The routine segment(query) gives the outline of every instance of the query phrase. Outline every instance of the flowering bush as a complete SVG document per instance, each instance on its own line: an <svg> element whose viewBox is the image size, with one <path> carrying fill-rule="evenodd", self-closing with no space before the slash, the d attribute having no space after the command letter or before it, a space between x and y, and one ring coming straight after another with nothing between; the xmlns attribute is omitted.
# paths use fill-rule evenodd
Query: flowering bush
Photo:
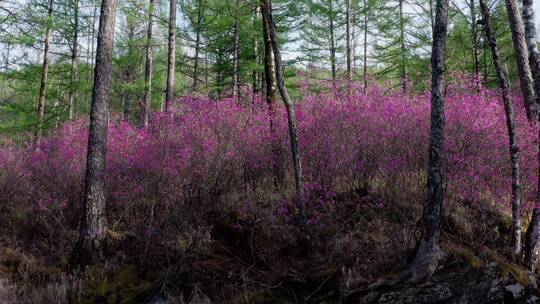
<svg viewBox="0 0 540 304"><path fill-rule="evenodd" d="M126 227L136 226L147 235L150 227L164 223L168 216L187 206L197 208L218 202L221 197L234 194L240 200L251 201L258 190L278 188L274 201L277 215L289 214L285 201L292 191L292 177L286 115L282 106L276 107L275 116L271 116L263 100L257 98L243 106L232 99L212 100L200 97L180 98L173 114L155 113L148 129L140 129L127 122L111 121L109 128L106 175L108 207ZM311 94L307 83L303 87L303 100L296 103L301 153L307 189L306 199L317 215L333 207L336 194L367 185L379 192L407 193L424 189L429 128L430 92L409 96L372 86L365 95L360 85L353 84L349 93L335 85ZM76 227L79 215L84 184L84 168L87 138L87 118L67 123L40 142L38 149L31 145L21 147L7 142L0 147L0 201L7 224L15 218L26 222L42 218L50 225ZM448 86L446 98L446 152L447 196L472 203L486 201L508 204L510 196L510 172L507 133L503 106L498 92L485 88L479 89L464 80ZM519 97L513 96L520 149L524 196L533 199L536 181L536 138L534 127L527 122ZM318 223L317 219L310 219L310 223ZM160 212L153 212L158 205Z"/></svg>

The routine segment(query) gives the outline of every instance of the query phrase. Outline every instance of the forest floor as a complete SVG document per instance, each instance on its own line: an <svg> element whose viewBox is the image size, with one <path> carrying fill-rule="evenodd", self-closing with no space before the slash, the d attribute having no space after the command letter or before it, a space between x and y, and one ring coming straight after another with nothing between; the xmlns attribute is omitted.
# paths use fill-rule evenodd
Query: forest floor
<svg viewBox="0 0 540 304"><path fill-rule="evenodd" d="M6 239L0 253L0 303L281 303L539 303L537 284L537 277L510 261L510 219L493 206L447 205L444 223L443 247L446 254L440 268L430 280L416 284L395 283L393 279L404 267L414 247L421 205L387 201L383 198L359 191L338 195L331 221L312 226L313 244L306 244L299 239L294 223L284 224L273 221L270 213L248 214L232 206L220 205L219 209L208 211L204 224L151 248L145 248L125 232L109 231L109 245L113 254L105 265L90 266L83 276L70 275L66 270L66 257L56 258ZM140 259L142 250L146 259Z"/></svg>

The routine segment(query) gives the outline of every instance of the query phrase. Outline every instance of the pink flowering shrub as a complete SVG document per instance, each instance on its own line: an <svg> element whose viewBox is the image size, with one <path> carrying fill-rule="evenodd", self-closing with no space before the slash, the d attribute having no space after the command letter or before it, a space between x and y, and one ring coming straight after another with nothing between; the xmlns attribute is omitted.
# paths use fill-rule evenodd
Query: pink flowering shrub
<svg viewBox="0 0 540 304"><path fill-rule="evenodd" d="M293 185L286 115L282 105L277 107L275 117L270 117L267 105L258 97L242 105L232 99L212 100L201 97L180 98L173 114L155 113L148 129L140 129L128 123L113 120L109 127L106 174L108 209L114 215L111 220L120 221L121 225L147 235L184 209L194 210L218 203L221 197L236 193L239 200L251 203L255 192L277 187L277 198L273 202L277 218L290 216L290 199ZM336 193L367 187L379 192L409 193L423 191L429 130L430 92L409 96L372 86L365 95L360 84L353 84L350 93L333 85L318 84L317 94L310 91L310 84L302 83L303 99L296 104L302 158L307 190L306 200L311 211L310 224L318 224L323 214L330 214L336 202ZM45 223L51 231L64 227L75 228L78 222L83 193L87 135L87 119L82 119L64 125L42 141L37 149L31 145L22 147L7 143L0 145L0 201L4 222ZM447 197L472 203L488 201L508 204L510 196L510 172L505 116L499 92L487 89L477 90L472 83L464 81L448 86L446 100L446 147ZM535 192L537 139L534 128L527 121L519 98L513 97L519 139L524 196L532 201ZM419 201L421 196L407 196ZM272 119L274 127L273 133L269 126Z"/></svg>

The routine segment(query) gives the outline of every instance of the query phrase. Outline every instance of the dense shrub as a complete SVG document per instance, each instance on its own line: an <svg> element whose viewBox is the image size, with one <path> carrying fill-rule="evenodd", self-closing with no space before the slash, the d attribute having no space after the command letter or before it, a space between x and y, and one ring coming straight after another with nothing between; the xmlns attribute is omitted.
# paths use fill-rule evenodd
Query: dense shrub
<svg viewBox="0 0 540 304"><path fill-rule="evenodd" d="M131 124L112 119L109 128L106 181L110 220L115 229L128 230L145 239L166 225L177 225L183 209L194 212L219 203L224 196L245 205L265 203L273 205L278 221L290 215L288 200L292 191L291 165L285 112L282 106L277 107L275 117L270 117L267 105L257 98L242 105L232 99L212 100L200 97L179 98L174 114L156 113L148 129L140 129ZM309 84L303 84L304 98L296 104L303 164L308 193L306 199L312 209L310 223L315 225L331 218L323 218L336 202L336 194L362 188L369 188L383 195L392 195L415 202L422 200L429 128L430 92L409 97L374 86L365 95L361 88L353 85L350 93L333 85L316 93L309 93ZM88 121L84 118L64 125L42 140L38 147L31 145L22 147L5 142L0 149L0 200L4 225L12 227L34 227L40 233L48 233L51 241L55 241L54 232L76 228L78 221L84 183L84 168ZM495 202L507 206L510 195L510 172L505 116L498 91L483 88L479 90L464 80L448 86L446 98L446 149L447 197L471 203ZM525 198L533 199L536 181L536 155L537 139L534 128L527 122L519 98L514 96ZM272 196L257 195L262 191L273 192Z"/></svg>

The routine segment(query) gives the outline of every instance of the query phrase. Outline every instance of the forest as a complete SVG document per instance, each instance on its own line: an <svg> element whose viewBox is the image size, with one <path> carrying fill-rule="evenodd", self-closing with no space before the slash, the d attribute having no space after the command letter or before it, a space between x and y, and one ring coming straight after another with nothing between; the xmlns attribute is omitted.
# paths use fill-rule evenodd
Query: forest
<svg viewBox="0 0 540 304"><path fill-rule="evenodd" d="M540 56L536 28L540 23L540 1L527 0L0 0L0 303L288 304L419 303L479 304L488 303L540 303Z"/></svg>

